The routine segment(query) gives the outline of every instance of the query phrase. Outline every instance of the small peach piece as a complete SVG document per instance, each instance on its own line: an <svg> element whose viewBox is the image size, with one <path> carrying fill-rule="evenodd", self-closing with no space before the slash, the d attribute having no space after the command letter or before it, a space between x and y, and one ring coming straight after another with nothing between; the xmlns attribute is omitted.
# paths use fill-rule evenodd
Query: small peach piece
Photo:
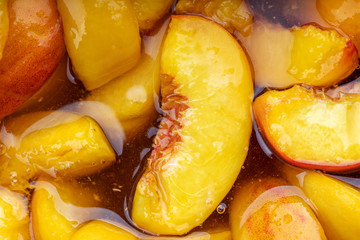
<svg viewBox="0 0 360 240"><path fill-rule="evenodd" d="M314 205L320 222L323 227L328 238L334 240L358 240L360 235L360 190L334 178L326 176L322 173L309 171L305 172L300 172L287 167L283 169L286 176L292 184L299 186ZM298 173L297 178L293 178L294 174Z"/></svg>
<svg viewBox="0 0 360 240"><path fill-rule="evenodd" d="M250 239L272 240L270 239L282 240L289 239L289 235L293 239L326 239L324 232L318 220L308 204L304 201L298 188L288 185L285 180L278 178L274 178L268 177L259 181L243 183L237 191L231 206L230 215L230 220L233 237L234 240L245 240Z"/></svg>
<svg viewBox="0 0 360 240"><path fill-rule="evenodd" d="M360 164L360 121L360 94L345 94L338 99L332 99L326 96L323 92L319 93L297 85L288 90L280 91L273 90L267 92L256 99L253 105L254 116L260 131L270 146L278 156L290 163L302 167L307 168L320 169L328 171L344 171L359 168Z"/></svg>
<svg viewBox="0 0 360 240"><path fill-rule="evenodd" d="M179 237L141 237L138 239L151 240L201 240L232 240L232 236L231 232L229 228L220 227L220 228L211 229L205 232L193 232L190 234L185 236Z"/></svg>
<svg viewBox="0 0 360 240"><path fill-rule="evenodd" d="M22 186L22 184L43 171L53 175L82 176L96 172L112 164L115 160L115 153L108 141L99 125L91 118L57 110L56 112L47 112L31 113L12 118L7 119L4 124L3 130L0 134L0 138L5 150L0 156L0 183L4 185L18 185Z"/></svg>
<svg viewBox="0 0 360 240"><path fill-rule="evenodd" d="M246 157L252 125L251 116L251 103L253 96L253 89L250 68L245 54L236 40L223 28L214 22L198 16L174 15L172 18L162 51L160 62L162 106L165 115L160 124L160 128L154 140L154 148L147 162L145 171L138 183L133 201L132 212L132 219L137 226L155 234L182 235L199 225L212 213L231 188L237 176Z"/></svg>
<svg viewBox="0 0 360 240"><path fill-rule="evenodd" d="M350 39L342 36L334 30L322 30L312 25L306 25L299 28L295 28L291 30L294 37L294 40L291 52L291 63L288 69L289 73L296 78L299 82L314 86L321 86L325 87L330 86L349 76L355 69L358 65L357 49Z"/></svg>
<svg viewBox="0 0 360 240"><path fill-rule="evenodd" d="M334 26L338 27L350 36L354 41L358 49L360 49L360 24L359 26L360 18L360 2L352 0L317 0L316 4L318 11L323 18L330 24Z"/></svg>
<svg viewBox="0 0 360 240"><path fill-rule="evenodd" d="M35 239L44 240L69 240L79 224L89 220L92 207L97 207L98 204L89 189L82 188L74 182L59 183L47 181L43 178L35 183L35 190L31 201L32 221L32 225Z"/></svg>
<svg viewBox="0 0 360 240"><path fill-rule="evenodd" d="M162 18L168 13L170 13L171 6L173 5L174 1L175 0L133 0L132 3L133 1L134 10L138 20L140 29L143 31L147 31L152 29L158 21Z"/></svg>
<svg viewBox="0 0 360 240"><path fill-rule="evenodd" d="M134 67L140 58L141 41L139 33L138 23L130 0L109 0L105 1L97 0L57 0L59 11L62 17L66 47L73 64L74 71L82 82L87 90L92 90L101 86L124 73Z"/></svg>
<svg viewBox="0 0 360 240"><path fill-rule="evenodd" d="M65 48L63 36L63 31L55 0L8 0L9 31L8 36L0 63L0 119L11 113L34 94L43 84L51 74L61 59L65 52Z"/></svg>
<svg viewBox="0 0 360 240"><path fill-rule="evenodd" d="M117 226L110 224L110 223L98 220L96 220L86 224L74 233L70 240L104 240L102 239L111 240L137 240L137 239L134 235L127 231Z"/></svg>
<svg viewBox="0 0 360 240"><path fill-rule="evenodd" d="M18 240L20 239L25 240L29 240L31 239L29 231L30 217L29 219L28 202L26 197L2 187L0 187L0 239L9 240Z"/></svg>
<svg viewBox="0 0 360 240"><path fill-rule="evenodd" d="M201 14L205 16L210 18L216 22L220 24L233 34L234 31L238 31L244 36L248 36L251 32L251 28L253 20L253 17L249 11L246 6L245 1L241 0L179 0L176 6L176 13L181 14Z"/></svg>
<svg viewBox="0 0 360 240"><path fill-rule="evenodd" d="M285 29L277 25L259 22L253 23L253 30L249 37L241 39L248 52L253 64L255 73L255 83L260 87L286 88L296 84L303 83L318 87L327 87L341 81L353 72L358 65L357 50L351 40L347 37L341 35L334 30L323 30L312 25L307 25L291 29Z"/></svg>

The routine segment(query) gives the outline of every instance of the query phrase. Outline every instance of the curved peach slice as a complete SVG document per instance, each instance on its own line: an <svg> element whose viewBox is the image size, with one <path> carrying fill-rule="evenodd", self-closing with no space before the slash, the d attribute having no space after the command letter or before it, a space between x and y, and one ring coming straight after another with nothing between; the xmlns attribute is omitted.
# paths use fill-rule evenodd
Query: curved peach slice
<svg viewBox="0 0 360 240"><path fill-rule="evenodd" d="M88 117L83 117L67 112L57 111L59 112L48 112L30 113L6 120L3 127L0 135L0 139L5 148L0 157L1 170L0 173L0 183L6 185L15 185L26 182L41 171L45 171L50 174L55 175L82 176L92 173L108 166L115 161L115 154L111 146L107 140L102 130L95 121Z"/></svg>
<svg viewBox="0 0 360 240"><path fill-rule="evenodd" d="M359 50L360 48L360 28L359 24L360 18L360 2L351 0L317 0L316 4L318 11L323 18L329 23L334 26L338 27L348 34L353 38L356 45Z"/></svg>
<svg viewBox="0 0 360 240"><path fill-rule="evenodd" d="M65 41L67 50L72 62L75 73L83 83L86 89L91 90L99 87L129 70L135 66L140 57L141 42L138 24L131 2L128 0L112 0L108 1L92 0L58 0L58 7L63 20Z"/></svg>
<svg viewBox="0 0 360 240"><path fill-rule="evenodd" d="M171 6L172 6L175 1L173 0L132 0L133 4L135 13L137 17L140 29L144 31L150 30L154 27L156 23L168 13L170 13Z"/></svg>
<svg viewBox="0 0 360 240"><path fill-rule="evenodd" d="M235 195L230 213L230 220L233 237L234 240L259 239L265 240L268 239L289 239L289 235L293 239L326 239L323 229L311 208L303 199L298 188L288 185L284 179L268 177L260 180L251 181L241 184Z"/></svg>
<svg viewBox="0 0 360 240"><path fill-rule="evenodd" d="M93 218L101 217L101 213L100 209L96 208L99 204L96 199L96 194L87 188L84 188L74 182L48 182L43 178L35 183L35 190L31 202L32 222L32 226L35 239L44 240L69 240L80 224L90 220Z"/></svg>
<svg viewBox="0 0 360 240"><path fill-rule="evenodd" d="M87 223L74 233L70 240L100 240L104 239L111 240L134 240L138 239L134 235L127 231L121 228L106 222L98 220Z"/></svg>
<svg viewBox="0 0 360 240"><path fill-rule="evenodd" d="M289 168L283 168L284 172L286 176L292 184L299 186L314 205L319 219L329 239L340 240L356 240L360 235L360 190L334 178L324 175L323 173L310 171L304 172ZM297 178L293 178L294 174L298 174Z"/></svg>
<svg viewBox="0 0 360 240"><path fill-rule="evenodd" d="M216 22L220 24L232 33L236 31L240 32L244 36L248 36L251 32L251 28L253 20L253 17L249 11L246 6L245 1L241 0L227 1L229 0L179 0L176 6L176 13L181 14L201 14L205 16L210 18Z"/></svg>
<svg viewBox="0 0 360 240"><path fill-rule="evenodd" d="M342 171L360 168L360 137L358 133L360 129L360 125L358 120L360 116L360 94L344 95L340 98L335 100L328 97L323 93L316 93L312 90L307 90L305 87L295 86L293 88L283 91L270 91L258 97L253 104L254 117L262 134L277 155L290 163L301 167L319 169L330 171Z"/></svg>
<svg viewBox="0 0 360 240"><path fill-rule="evenodd" d="M165 40L161 58L161 80L162 108L165 114L160 124L160 129L154 141L155 147L148 160L145 172L138 183L133 201L132 212L132 218L136 225L156 234L184 234L200 224L207 218L229 191L240 170L246 156L251 130L251 121L250 110L253 92L250 70L246 56L237 42L227 31L215 23L197 16L183 16L179 15L172 17L168 34Z"/></svg>
<svg viewBox="0 0 360 240"><path fill-rule="evenodd" d="M353 72L358 64L357 51L352 41L347 37L341 35L334 30L323 30L312 25L307 25L290 29L285 29L276 25L259 22L254 22L251 36L241 39L248 52L253 64L255 75L255 83L260 87L286 88L295 84L303 83L314 86L320 87L328 87L340 81L345 78Z"/></svg>
<svg viewBox="0 0 360 240"><path fill-rule="evenodd" d="M144 51L138 65L133 69L103 86L94 90L86 97L85 101L97 101L107 105L113 110L117 118L120 122L127 138L133 138L139 132L140 132L158 115L154 107L156 99L160 92L160 50L165 32L168 26L168 21L166 21L154 35L148 35L143 38L144 46Z"/></svg>
<svg viewBox="0 0 360 240"><path fill-rule="evenodd" d="M63 31L55 0L8 0L9 26L8 39L7 39L0 64L0 118L4 117L12 112L34 94L51 74L61 59L65 52L63 36Z"/></svg>
<svg viewBox="0 0 360 240"><path fill-rule="evenodd" d="M9 25L8 11L7 0L3 0L1 1L0 2L0 60L1 60L6 41L8 37Z"/></svg>
<svg viewBox="0 0 360 240"><path fill-rule="evenodd" d="M31 239L29 231L30 217L29 219L28 203L27 199L23 196L19 194L2 187L0 187L0 213L1 211L0 220L0 238L8 240L19 240L17 239L29 240Z"/></svg>

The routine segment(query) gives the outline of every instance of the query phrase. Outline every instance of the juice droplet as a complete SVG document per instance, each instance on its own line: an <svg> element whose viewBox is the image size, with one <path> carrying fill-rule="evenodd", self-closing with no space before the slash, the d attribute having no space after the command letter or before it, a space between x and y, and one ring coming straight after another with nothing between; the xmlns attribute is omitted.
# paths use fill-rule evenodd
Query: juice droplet
<svg viewBox="0 0 360 240"><path fill-rule="evenodd" d="M221 203L217 206L216 210L218 214L224 214L227 208L227 205L225 203Z"/></svg>

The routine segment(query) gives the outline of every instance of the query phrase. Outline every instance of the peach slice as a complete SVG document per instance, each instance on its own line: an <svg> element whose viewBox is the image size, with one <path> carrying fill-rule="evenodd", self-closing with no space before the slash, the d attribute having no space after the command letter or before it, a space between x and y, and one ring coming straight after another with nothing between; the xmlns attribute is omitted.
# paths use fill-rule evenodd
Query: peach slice
<svg viewBox="0 0 360 240"><path fill-rule="evenodd" d="M186 16L178 15L173 16L163 48L161 59L161 82L162 108L165 115L160 124L160 128L154 141L155 147L148 160L145 171L137 185L132 207L132 218L137 226L153 233L158 234L178 235L186 233L203 222L207 218L229 191L237 176L246 156L252 126L250 110L253 93L250 68L246 56L237 41L224 29L216 23L197 16Z"/></svg>
<svg viewBox="0 0 360 240"><path fill-rule="evenodd" d="M5 45L2 58L0 62L0 119L12 112L33 95L42 85L51 74L61 59L65 52L65 47L63 37L63 31L55 0L7 0L8 7L9 27L8 38Z"/></svg>
<svg viewBox="0 0 360 240"><path fill-rule="evenodd" d="M133 1L134 10L138 20L139 26L142 31L147 31L153 29L156 23L168 13L170 13L171 6L172 6L175 1L176 0L133 0L132 3Z"/></svg>
<svg viewBox="0 0 360 240"><path fill-rule="evenodd" d="M358 65L357 50L351 40L347 37L341 35L334 30L323 30L312 25L307 25L290 29L285 29L276 25L272 25L268 23L255 22L250 36L246 38L241 38L242 42L248 51L254 67L255 75L255 83L260 87L286 88L295 84L302 83L319 87L327 87L333 85L345 78L353 72Z"/></svg>
<svg viewBox="0 0 360 240"><path fill-rule="evenodd" d="M26 197L2 187L0 187L0 213L1 211L0 220L0 238L8 240L18 240L20 239L25 240L29 240L31 239L29 231L30 217L29 219L28 202Z"/></svg>
<svg viewBox="0 0 360 240"><path fill-rule="evenodd" d="M80 224L100 216L101 210L96 208L99 204L95 193L90 189L81 187L80 185L75 182L61 182L47 181L43 178L35 183L35 190L31 201L32 223L32 227L35 239L44 240L69 240Z"/></svg>
<svg viewBox="0 0 360 240"><path fill-rule="evenodd" d="M63 20L65 41L67 50L72 62L75 73L82 82L87 90L91 90L97 88L134 67L140 58L141 41L139 33L138 23L130 0L112 0L108 1L94 0L81 0L77 1L69 0L58 0L58 7Z"/></svg>
<svg viewBox="0 0 360 240"><path fill-rule="evenodd" d="M326 239L324 232L318 220L309 205L304 201L298 188L288 185L284 179L268 177L260 180L244 182L243 181L235 195L230 212L230 220L233 237L234 240L259 239L265 240L269 239L289 239L289 235L293 239Z"/></svg>
<svg viewBox="0 0 360 240"><path fill-rule="evenodd" d="M1 167L0 176L0 183L5 185L24 187L28 180L39 174L39 172L44 171L52 175L83 176L107 167L115 161L115 153L98 124L90 118L85 116L83 117L68 112L59 111L55 112L45 112L31 113L12 118L7 119L4 124L0 135L0 139L5 149L0 156L0 163Z"/></svg>
<svg viewBox="0 0 360 240"><path fill-rule="evenodd" d="M181 14L201 14L205 16L210 18L216 22L220 24L232 33L236 31L240 32L243 36L248 36L251 32L253 17L249 11L246 6L245 1L241 0L183 0L179 0L176 6L176 13Z"/></svg>
<svg viewBox="0 0 360 240"><path fill-rule="evenodd" d="M360 235L360 189L356 188L334 178L325 175L319 172L303 171L287 167L282 170L291 183L297 186L299 186L314 205L319 219L329 239L338 240L356 240Z"/></svg>
<svg viewBox="0 0 360 240"><path fill-rule="evenodd" d="M2 57L2 56L6 41L8 37L9 25L8 10L7 1L5 0L1 1L0 2L0 61Z"/></svg>
<svg viewBox="0 0 360 240"><path fill-rule="evenodd" d="M343 171L360 168L360 137L358 133L360 129L359 121L360 115L360 94L345 94L338 99L332 99L328 97L322 92L318 93L296 85L290 89L282 91L269 91L259 97L254 101L253 108L255 119L261 133L275 153L283 159L290 163L301 167L308 168L320 169L328 171Z"/></svg>
<svg viewBox="0 0 360 240"><path fill-rule="evenodd" d="M144 46L143 53L139 63L135 68L101 87L93 91L86 97L85 101L96 101L107 105L113 110L123 129L128 140L134 137L140 132L158 115L154 107L156 99L160 92L160 50L163 40L165 32L168 26L168 21L165 21L159 30L152 35L148 35L143 37Z"/></svg>
<svg viewBox="0 0 360 240"><path fill-rule="evenodd" d="M360 2L351 0L317 0L316 4L318 11L323 18L330 24L334 26L338 27L346 33L350 35L350 36L354 41L358 49L360 49L360 28L359 24L360 18Z"/></svg>

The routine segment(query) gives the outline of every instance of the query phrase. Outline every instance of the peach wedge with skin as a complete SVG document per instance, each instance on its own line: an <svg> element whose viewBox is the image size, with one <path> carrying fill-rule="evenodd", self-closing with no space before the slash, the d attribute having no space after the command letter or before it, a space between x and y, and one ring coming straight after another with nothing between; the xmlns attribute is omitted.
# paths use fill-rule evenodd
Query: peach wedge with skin
<svg viewBox="0 0 360 240"><path fill-rule="evenodd" d="M101 86L124 73L134 67L140 58L141 41L139 33L138 23L130 0L111 0L107 1L95 0L57 0L58 6L62 19L64 27L65 44L73 65L73 69L78 78L82 81L87 90L92 90Z"/></svg>
<svg viewBox="0 0 360 240"><path fill-rule="evenodd" d="M325 232L329 239L334 240L357 240L360 235L360 189L334 178L325 175L319 172L303 171L287 167L282 169L285 175L293 185L299 186L314 205L320 222L323 227Z"/></svg>
<svg viewBox="0 0 360 240"><path fill-rule="evenodd" d="M255 99L253 105L253 109L255 120L262 135L276 154L287 162L300 167L326 170L327 171L344 171L360 168L360 136L358 133L360 129L360 125L358 120L360 117L360 94L344 94L338 99L332 99L326 96L323 92L317 93L313 90L309 90L303 87L296 85L290 89L282 91L271 90Z"/></svg>
<svg viewBox="0 0 360 240"><path fill-rule="evenodd" d="M255 181L242 182L236 192L231 206L230 215L230 220L233 238L235 240L257 239L268 240L274 239L279 240L289 239L289 235L293 239L327 239L321 225L309 205L304 200L301 195L301 191L297 188L288 184L284 179L278 178L268 177L260 180L256 179Z"/></svg>
<svg viewBox="0 0 360 240"><path fill-rule="evenodd" d="M250 68L246 56L238 43L225 29L213 22L197 16L187 16L177 15L172 18L164 44L161 59L161 84L162 106L165 115L160 124L160 128L154 140L155 146L147 162L145 171L137 185L132 207L132 218L137 226L155 234L179 235L186 233L203 222L214 210L230 189L238 174L246 156L252 125L250 112L253 91Z"/></svg>
<svg viewBox="0 0 360 240"><path fill-rule="evenodd" d="M6 41L0 65L0 119L11 113L19 107L26 101L39 89L52 73L65 53L65 46L63 36L63 31L61 23L61 19L57 11L56 0L7 0L8 7L9 25L8 37Z"/></svg>

